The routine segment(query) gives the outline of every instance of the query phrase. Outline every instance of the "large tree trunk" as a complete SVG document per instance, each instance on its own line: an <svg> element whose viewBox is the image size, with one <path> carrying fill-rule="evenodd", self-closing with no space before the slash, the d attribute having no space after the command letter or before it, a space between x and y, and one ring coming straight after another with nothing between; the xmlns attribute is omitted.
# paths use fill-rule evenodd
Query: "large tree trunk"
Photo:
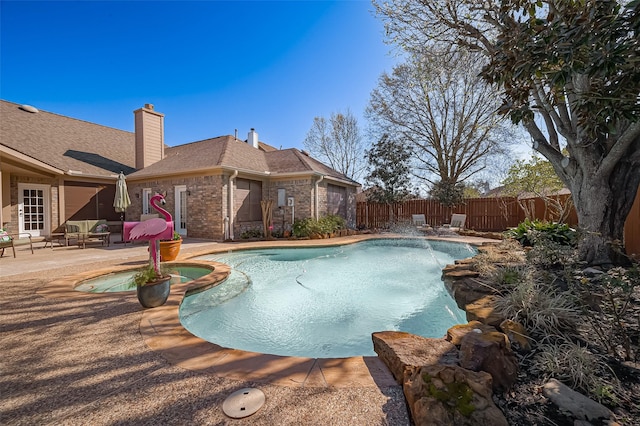
<svg viewBox="0 0 640 426"><path fill-rule="evenodd" d="M635 199L640 181L640 170L627 162L623 161L614 169L609 178L598 181L594 179L582 179L573 182L572 193L580 227L584 234L581 239L579 245L580 259L592 265L607 264L616 264L621 265L628 264L629 260L624 253L623 245L624 225Z"/></svg>

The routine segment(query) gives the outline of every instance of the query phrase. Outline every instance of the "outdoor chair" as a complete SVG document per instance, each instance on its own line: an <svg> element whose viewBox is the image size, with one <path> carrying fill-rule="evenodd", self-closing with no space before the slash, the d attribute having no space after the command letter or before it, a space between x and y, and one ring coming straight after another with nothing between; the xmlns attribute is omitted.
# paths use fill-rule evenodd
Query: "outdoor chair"
<svg viewBox="0 0 640 426"><path fill-rule="evenodd" d="M464 229L465 222L466 220L466 214L453 214L451 220L452 221L448 224L444 224L442 227L447 230L455 232L459 232L459 231Z"/></svg>
<svg viewBox="0 0 640 426"><path fill-rule="evenodd" d="M27 239L30 246L31 251L32 255L33 253L32 237L30 233L25 233L11 234L3 230L0 234L0 257L3 257L5 249L10 247L12 250L14 259L16 256L15 249L15 245L17 245L16 240L20 241L22 235L26 236L25 240Z"/></svg>
<svg viewBox="0 0 640 426"><path fill-rule="evenodd" d="M412 217L412 222L413 226L415 226L417 230L422 231L428 231L432 229L426 222L425 215L423 214L413 214Z"/></svg>

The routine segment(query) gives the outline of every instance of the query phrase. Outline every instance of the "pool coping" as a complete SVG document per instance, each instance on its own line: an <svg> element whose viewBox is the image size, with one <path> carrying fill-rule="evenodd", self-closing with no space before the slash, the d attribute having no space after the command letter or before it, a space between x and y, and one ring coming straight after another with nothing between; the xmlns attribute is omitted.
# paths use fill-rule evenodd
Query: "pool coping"
<svg viewBox="0 0 640 426"><path fill-rule="evenodd" d="M143 310L139 328L140 334L148 348L162 355L167 361L184 369L211 374L227 378L286 386L315 387L342 387L365 386L385 387L398 385L386 365L376 356L362 356L343 358L311 358L271 355L222 347L192 335L181 324L179 318L179 306L185 295L189 292L216 285L226 278L230 270L229 266L217 262L193 259L202 256L230 251L229 245L200 251L167 263L214 267L212 272L196 280L172 285L168 301L162 306ZM135 293L87 293L74 290L79 282L105 274L140 268L147 263L143 261L130 265L122 265L85 272L57 279L37 291L39 295L46 297L82 298L103 296L129 298L135 297ZM408 236L371 234L320 240L270 241L236 243L231 250L238 250L262 248L313 247L344 245L372 239L403 238ZM465 239L444 238L439 240L475 244ZM421 239L426 237L413 237Z"/></svg>

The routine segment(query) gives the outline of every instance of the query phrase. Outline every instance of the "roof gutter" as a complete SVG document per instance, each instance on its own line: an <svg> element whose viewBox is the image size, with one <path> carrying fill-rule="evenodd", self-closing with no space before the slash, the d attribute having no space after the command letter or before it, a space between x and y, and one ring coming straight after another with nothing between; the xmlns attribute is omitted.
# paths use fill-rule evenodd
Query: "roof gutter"
<svg viewBox="0 0 640 426"><path fill-rule="evenodd" d="M16 160L22 162L30 164L33 167L39 168L52 173L60 175L64 175L64 171L34 158L20 152L9 147L5 145L0 144L0 157L5 156L10 159Z"/></svg>
<svg viewBox="0 0 640 426"><path fill-rule="evenodd" d="M72 176L76 176L86 178L106 179L110 179L117 180L117 175L100 175L84 173L81 171L72 170L68 170L65 174L65 175Z"/></svg>

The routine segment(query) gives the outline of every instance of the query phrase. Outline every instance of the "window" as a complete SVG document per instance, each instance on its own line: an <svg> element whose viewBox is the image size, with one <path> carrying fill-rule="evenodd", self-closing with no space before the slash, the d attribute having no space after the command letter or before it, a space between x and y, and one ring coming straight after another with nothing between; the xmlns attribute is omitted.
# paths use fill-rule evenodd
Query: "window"
<svg viewBox="0 0 640 426"><path fill-rule="evenodd" d="M149 204L151 196L151 189L149 188L144 188L142 192L142 214L149 214L150 212L150 204Z"/></svg>
<svg viewBox="0 0 640 426"><path fill-rule="evenodd" d="M262 182L251 180L238 178L236 181L235 204L235 208L237 216L237 221L241 222L256 221L261 221L262 219L261 203L262 197Z"/></svg>
<svg viewBox="0 0 640 426"><path fill-rule="evenodd" d="M327 186L327 214L332 215L339 215L346 218L346 189L347 188L335 185L329 184Z"/></svg>

